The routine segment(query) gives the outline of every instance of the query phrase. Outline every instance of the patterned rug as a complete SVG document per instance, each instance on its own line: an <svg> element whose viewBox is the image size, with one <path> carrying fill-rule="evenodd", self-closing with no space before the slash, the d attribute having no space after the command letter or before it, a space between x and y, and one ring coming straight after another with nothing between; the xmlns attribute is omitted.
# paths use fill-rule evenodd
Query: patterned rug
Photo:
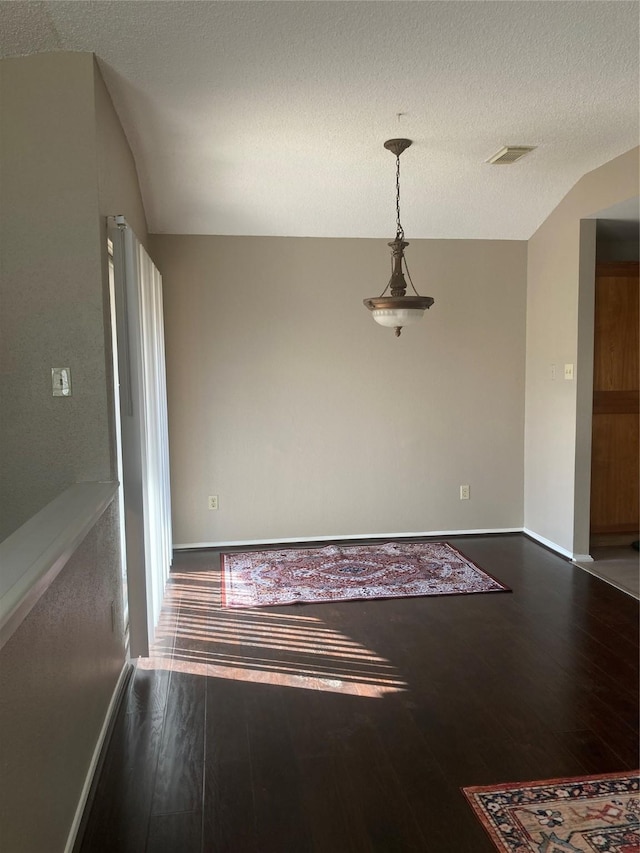
<svg viewBox="0 0 640 853"><path fill-rule="evenodd" d="M463 788L464 793L498 850L507 853L640 853L640 803L638 791L638 771L568 779L555 779L530 783Z"/></svg>
<svg viewBox="0 0 640 853"><path fill-rule="evenodd" d="M478 567L447 543L390 543L371 545L339 546L332 545L322 548L269 550L222 554L222 604L229 607L246 607L318 602L509 591L506 587Z"/></svg>

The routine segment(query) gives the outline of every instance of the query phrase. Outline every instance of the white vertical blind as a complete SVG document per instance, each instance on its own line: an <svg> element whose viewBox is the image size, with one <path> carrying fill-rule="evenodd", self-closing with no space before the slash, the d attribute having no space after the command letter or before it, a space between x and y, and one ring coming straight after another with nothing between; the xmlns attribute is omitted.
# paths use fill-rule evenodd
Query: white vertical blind
<svg viewBox="0 0 640 853"><path fill-rule="evenodd" d="M116 283L116 308L121 411L124 495L131 638L132 655L148 654L149 645L153 640L172 559L172 543L165 358L161 275L123 217L116 217L117 228L112 229Z"/></svg>
<svg viewBox="0 0 640 853"><path fill-rule="evenodd" d="M147 574L148 606L152 611L152 622L154 629L157 625L172 558L172 547L169 478L168 434L162 292L162 282L160 274L143 247L129 229L136 244L138 263L138 289L140 305L143 383L143 400L145 435L143 450L146 471L143 480L143 490L145 505L145 549L147 556Z"/></svg>

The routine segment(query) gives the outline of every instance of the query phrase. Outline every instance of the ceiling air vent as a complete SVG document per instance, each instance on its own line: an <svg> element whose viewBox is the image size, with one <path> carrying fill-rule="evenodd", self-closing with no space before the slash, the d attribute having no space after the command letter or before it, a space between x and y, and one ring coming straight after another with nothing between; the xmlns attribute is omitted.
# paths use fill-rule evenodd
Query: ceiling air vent
<svg viewBox="0 0 640 853"><path fill-rule="evenodd" d="M535 149L535 146L505 146L485 162L495 165L506 165L514 163L530 152Z"/></svg>

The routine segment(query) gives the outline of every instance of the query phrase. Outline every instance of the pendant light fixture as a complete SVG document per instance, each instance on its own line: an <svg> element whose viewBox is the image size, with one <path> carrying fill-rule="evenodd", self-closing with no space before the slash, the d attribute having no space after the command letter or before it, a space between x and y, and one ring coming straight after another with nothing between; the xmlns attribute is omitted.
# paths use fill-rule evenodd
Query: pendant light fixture
<svg viewBox="0 0 640 853"><path fill-rule="evenodd" d="M364 304L372 313L374 320L381 325L395 329L395 335L400 336L402 327L419 322L425 312L434 302L433 298L420 296L413 285L404 254L404 249L410 244L404 240L404 232L400 219L400 154L413 143L408 139L392 139L384 142L384 147L396 155L396 239L388 243L392 251L392 274L386 288L379 297L365 299ZM416 296L406 295L407 286L404 275L404 268ZM388 290L390 295L386 296Z"/></svg>

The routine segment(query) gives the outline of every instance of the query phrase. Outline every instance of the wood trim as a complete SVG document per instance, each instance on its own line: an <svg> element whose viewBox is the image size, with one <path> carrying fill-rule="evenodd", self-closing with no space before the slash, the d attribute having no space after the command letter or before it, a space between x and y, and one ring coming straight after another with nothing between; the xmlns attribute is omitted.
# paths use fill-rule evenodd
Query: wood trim
<svg viewBox="0 0 640 853"><path fill-rule="evenodd" d="M595 271L596 277L623 277L638 276L640 273L640 262L634 261L620 261L618 262L604 262L596 263L596 267Z"/></svg>
<svg viewBox="0 0 640 853"><path fill-rule="evenodd" d="M632 414L640 412L640 391L636 390L630 390L626 391L594 391L593 398L593 414L614 414L625 413Z"/></svg>
<svg viewBox="0 0 640 853"><path fill-rule="evenodd" d="M640 524L635 530L625 533L616 533L610 534L606 533L592 534L590 541L590 548L599 547L630 547L632 541L640 539Z"/></svg>
<svg viewBox="0 0 640 853"><path fill-rule="evenodd" d="M638 529L638 522L623 524L613 524L600 527L600 526L591 527L591 533L595 535L610 533L637 533Z"/></svg>

